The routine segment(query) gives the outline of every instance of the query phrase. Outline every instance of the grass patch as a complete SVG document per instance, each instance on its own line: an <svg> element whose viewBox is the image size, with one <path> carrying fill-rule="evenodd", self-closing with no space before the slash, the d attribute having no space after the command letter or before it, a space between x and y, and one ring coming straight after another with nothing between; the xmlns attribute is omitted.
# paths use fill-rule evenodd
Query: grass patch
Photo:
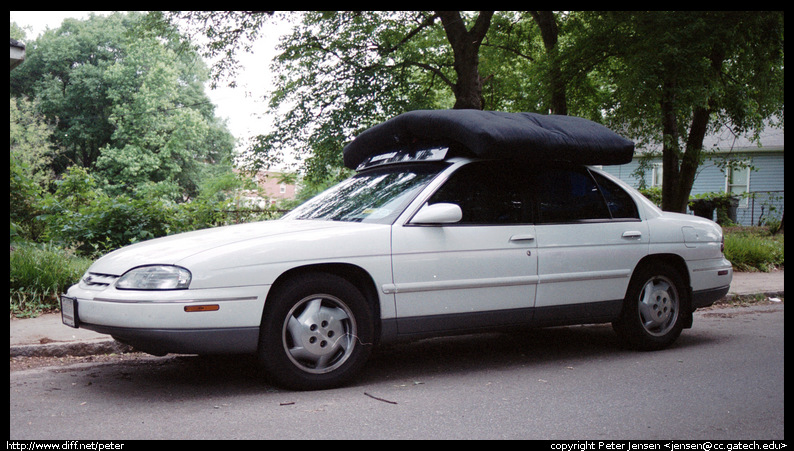
<svg viewBox="0 0 794 451"><path fill-rule="evenodd" d="M71 252L52 245L27 243L11 246L10 257L10 314L19 317L35 317L45 311L59 309L59 295L78 281L90 265L93 260L76 256Z"/></svg>
<svg viewBox="0 0 794 451"><path fill-rule="evenodd" d="M766 227L734 227L724 229L725 241L725 255L737 271L758 271L767 272L775 268L780 268L784 266L784 233L772 235Z"/></svg>

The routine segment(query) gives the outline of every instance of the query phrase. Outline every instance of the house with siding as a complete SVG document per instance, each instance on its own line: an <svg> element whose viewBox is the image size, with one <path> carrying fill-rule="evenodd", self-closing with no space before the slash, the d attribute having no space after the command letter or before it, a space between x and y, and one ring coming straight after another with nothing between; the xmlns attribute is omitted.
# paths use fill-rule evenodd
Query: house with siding
<svg viewBox="0 0 794 451"><path fill-rule="evenodd" d="M744 226L763 224L766 219L780 220L784 210L784 129L767 127L761 135L759 144L741 136L737 136L727 128L704 138L704 151L708 155L700 167L691 192L691 196L707 193L731 193L741 197L736 210L736 222ZM661 186L662 176L662 167L661 156L656 159L652 159L644 172L642 180L638 179L636 172L644 151L638 148L632 162L624 165L606 166L600 169L616 176L634 187L644 186L649 187ZM712 219L716 219L715 211Z"/></svg>

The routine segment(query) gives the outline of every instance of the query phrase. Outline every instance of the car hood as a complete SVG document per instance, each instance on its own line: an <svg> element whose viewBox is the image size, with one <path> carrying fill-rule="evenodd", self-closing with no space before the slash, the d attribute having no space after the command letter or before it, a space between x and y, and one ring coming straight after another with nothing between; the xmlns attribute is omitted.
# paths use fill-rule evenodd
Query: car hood
<svg viewBox="0 0 794 451"><path fill-rule="evenodd" d="M297 253L301 243L332 240L336 237L353 236L363 230L375 228L388 230L388 226L374 226L365 224L323 221L302 221L274 220L213 228L178 234L137 243L114 251L97 260L89 270L96 273L119 275L134 267L155 264L182 265L192 270L197 266L227 267L242 264L259 254L259 262L266 257L282 260L295 258L297 254L289 256L283 254L263 256L262 248L290 248Z"/></svg>

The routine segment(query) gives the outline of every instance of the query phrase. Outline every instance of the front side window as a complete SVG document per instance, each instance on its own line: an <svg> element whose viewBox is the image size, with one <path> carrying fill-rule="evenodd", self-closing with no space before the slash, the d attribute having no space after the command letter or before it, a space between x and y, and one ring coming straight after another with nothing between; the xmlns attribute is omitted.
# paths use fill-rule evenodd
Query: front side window
<svg viewBox="0 0 794 451"><path fill-rule="evenodd" d="M459 224L470 225L507 224L524 224L533 223L530 186L527 182L527 172L504 162L487 161L471 163L459 169L450 178L429 200L428 204L443 203L454 203L461 207L463 215Z"/></svg>
<svg viewBox="0 0 794 451"><path fill-rule="evenodd" d="M364 171L350 178L314 197L283 217L283 219L306 219L391 224L408 204L446 165L428 163L413 165L397 165Z"/></svg>

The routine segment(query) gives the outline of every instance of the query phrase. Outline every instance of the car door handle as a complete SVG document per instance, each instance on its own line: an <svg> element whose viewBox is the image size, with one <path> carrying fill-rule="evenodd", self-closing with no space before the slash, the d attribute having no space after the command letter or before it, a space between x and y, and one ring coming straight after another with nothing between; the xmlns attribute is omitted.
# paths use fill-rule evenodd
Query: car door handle
<svg viewBox="0 0 794 451"><path fill-rule="evenodd" d="M534 235L528 234L517 234L519 235L514 235L510 237L510 241L532 241L535 239Z"/></svg>
<svg viewBox="0 0 794 451"><path fill-rule="evenodd" d="M623 238L634 239L638 239L642 237L642 233L639 231L625 231L622 235Z"/></svg>

